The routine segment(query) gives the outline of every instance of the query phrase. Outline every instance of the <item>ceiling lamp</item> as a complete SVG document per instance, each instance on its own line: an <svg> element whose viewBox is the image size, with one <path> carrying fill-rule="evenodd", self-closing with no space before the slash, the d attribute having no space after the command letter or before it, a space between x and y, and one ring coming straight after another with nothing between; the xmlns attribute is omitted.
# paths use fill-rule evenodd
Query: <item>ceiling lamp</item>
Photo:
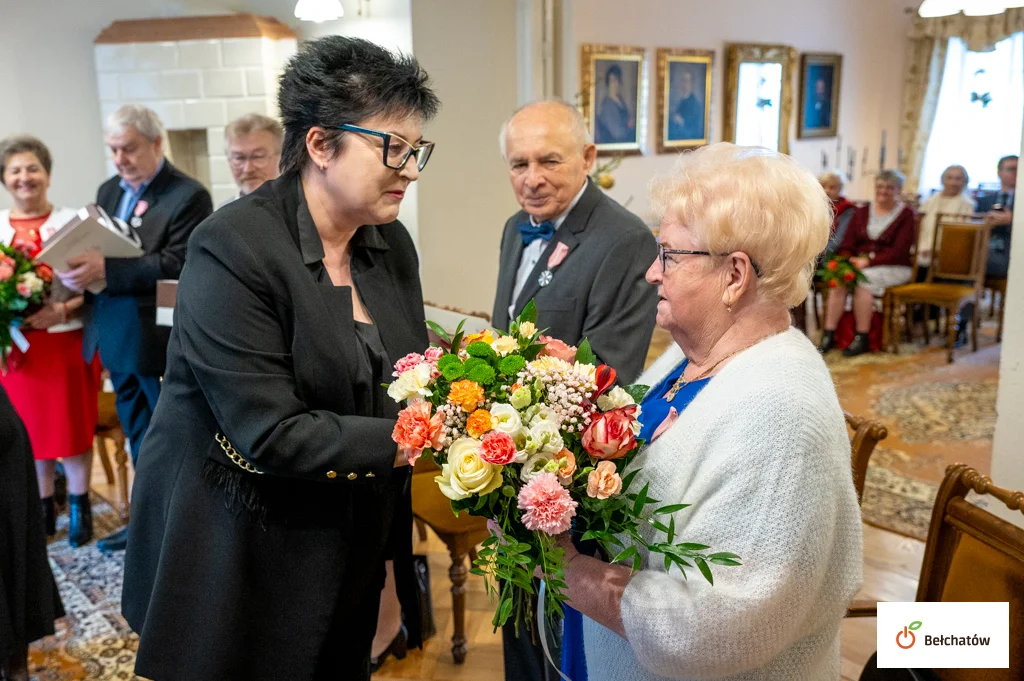
<svg viewBox="0 0 1024 681"><path fill-rule="evenodd" d="M919 16L927 18L947 16L959 13L962 9L963 4L965 4L964 0L924 0L918 11Z"/></svg>
<svg viewBox="0 0 1024 681"><path fill-rule="evenodd" d="M983 16L1000 14L1007 9L1024 7L1024 0L924 0L921 4L918 11L919 16L927 18L948 16L957 14L961 12L968 16Z"/></svg>
<svg viewBox="0 0 1024 681"><path fill-rule="evenodd" d="M298 0L294 10L294 16L300 20L318 23L340 19L344 13L340 0Z"/></svg>
<svg viewBox="0 0 1024 681"><path fill-rule="evenodd" d="M970 16L977 16L994 15L1002 13L1006 10L1009 3L1005 0L971 0L963 2L964 7L963 10L965 15Z"/></svg>

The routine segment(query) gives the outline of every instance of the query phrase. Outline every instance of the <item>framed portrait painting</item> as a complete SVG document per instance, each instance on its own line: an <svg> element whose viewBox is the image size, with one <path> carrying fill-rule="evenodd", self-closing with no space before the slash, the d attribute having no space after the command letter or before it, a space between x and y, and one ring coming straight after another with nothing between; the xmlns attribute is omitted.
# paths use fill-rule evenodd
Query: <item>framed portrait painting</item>
<svg viewBox="0 0 1024 681"><path fill-rule="evenodd" d="M619 155L640 154L645 110L643 105L645 49L636 47L583 44L581 48L581 61L582 109L592 138L597 146L598 153Z"/></svg>
<svg viewBox="0 0 1024 681"><path fill-rule="evenodd" d="M663 48L657 50L657 152L662 153L702 146L709 143L710 138L713 67L714 51Z"/></svg>
<svg viewBox="0 0 1024 681"><path fill-rule="evenodd" d="M837 134L841 77L842 56L837 54L803 54L801 58L801 70L800 111L798 133L799 139L833 137Z"/></svg>

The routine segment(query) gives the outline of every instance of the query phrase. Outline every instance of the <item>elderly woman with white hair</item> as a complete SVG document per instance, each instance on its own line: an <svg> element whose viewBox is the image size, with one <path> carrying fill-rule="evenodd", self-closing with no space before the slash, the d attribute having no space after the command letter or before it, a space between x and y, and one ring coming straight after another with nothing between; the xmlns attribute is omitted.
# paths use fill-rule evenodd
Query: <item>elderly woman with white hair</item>
<svg viewBox="0 0 1024 681"><path fill-rule="evenodd" d="M767 150L719 143L682 156L674 172L654 185L651 198L662 214L659 255L646 277L659 290L658 323L676 342L640 379L653 386L642 402L642 434L650 444L635 461L642 470L634 486L649 485L649 494L664 504L692 504L674 515L677 536L741 555L743 566L716 569L714 587L699 577L666 570L660 557L645 554L639 572L577 553L567 538L565 580L570 604L582 613L587 676L593 681L717 678L788 681L836 679L840 676L839 626L861 580L862 542L860 517L849 464L849 440L830 375L810 340L789 325L788 308L806 295L815 259L826 245L831 225L831 205L815 178L786 156Z"/></svg>

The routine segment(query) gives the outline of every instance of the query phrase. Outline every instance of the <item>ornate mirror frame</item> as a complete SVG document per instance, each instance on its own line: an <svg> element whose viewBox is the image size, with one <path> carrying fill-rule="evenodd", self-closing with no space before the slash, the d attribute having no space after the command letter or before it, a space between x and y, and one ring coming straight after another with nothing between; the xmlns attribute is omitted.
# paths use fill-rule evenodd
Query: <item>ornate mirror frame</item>
<svg viewBox="0 0 1024 681"><path fill-rule="evenodd" d="M778 147L778 151L788 155L790 128L793 106L793 71L797 54L794 48L784 45L741 43L734 43L726 45L726 78L723 135L725 141L736 142L736 119L738 111L739 70L742 63L777 63L782 65L782 84Z"/></svg>

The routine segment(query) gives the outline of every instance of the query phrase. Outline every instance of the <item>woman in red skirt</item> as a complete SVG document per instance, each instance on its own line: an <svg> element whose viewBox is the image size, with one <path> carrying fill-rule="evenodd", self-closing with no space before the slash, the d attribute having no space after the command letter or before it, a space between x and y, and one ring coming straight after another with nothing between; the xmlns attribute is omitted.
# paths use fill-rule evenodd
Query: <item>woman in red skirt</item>
<svg viewBox="0 0 1024 681"><path fill-rule="evenodd" d="M16 348L9 358L9 370L0 380L27 429L34 454L46 533L55 534L54 483L56 460L62 459L67 476L70 506L69 542L73 547L85 544L92 539L92 520L88 492L91 473L93 435L97 422L98 362L86 363L82 356L82 322L77 317L84 297L70 292L55 277L51 295L45 306L25 320L22 330L29 347L23 352ZM54 207L47 199L52 164L50 152L39 139L23 136L0 141L0 177L16 205L11 211L0 211L0 243L23 246L34 258L45 240L76 215L72 210Z"/></svg>

